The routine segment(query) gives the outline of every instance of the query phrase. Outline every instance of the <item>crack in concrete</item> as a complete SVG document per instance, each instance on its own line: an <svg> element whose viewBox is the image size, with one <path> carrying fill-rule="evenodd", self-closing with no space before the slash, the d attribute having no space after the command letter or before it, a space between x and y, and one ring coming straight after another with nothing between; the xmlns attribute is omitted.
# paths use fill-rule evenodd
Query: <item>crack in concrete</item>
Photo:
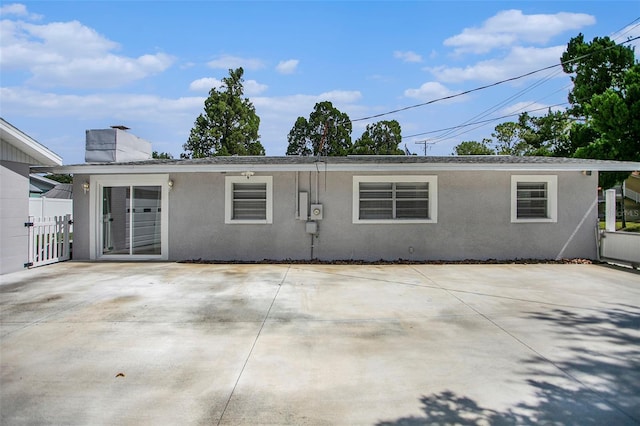
<svg viewBox="0 0 640 426"><path fill-rule="evenodd" d="M220 425L241 378L251 356L256 346L258 340L261 334L265 324L269 316L273 306L279 294L281 288L287 277L290 270L290 265L289 265L282 279L279 284L275 294L268 309L256 336L249 352L240 371L235 383L226 402L219 419L218 418L217 425Z"/></svg>

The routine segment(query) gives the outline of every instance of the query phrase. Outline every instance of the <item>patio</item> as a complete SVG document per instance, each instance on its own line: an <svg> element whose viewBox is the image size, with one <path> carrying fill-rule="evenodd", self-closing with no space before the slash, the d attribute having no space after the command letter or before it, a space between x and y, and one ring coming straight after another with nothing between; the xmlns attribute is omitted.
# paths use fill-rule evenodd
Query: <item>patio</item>
<svg viewBox="0 0 640 426"><path fill-rule="evenodd" d="M325 424L394 425L445 424L640 424L640 274L631 270L600 265L541 264L523 265L219 265L164 263L98 263L66 262L3 276L0 286L0 424Z"/></svg>

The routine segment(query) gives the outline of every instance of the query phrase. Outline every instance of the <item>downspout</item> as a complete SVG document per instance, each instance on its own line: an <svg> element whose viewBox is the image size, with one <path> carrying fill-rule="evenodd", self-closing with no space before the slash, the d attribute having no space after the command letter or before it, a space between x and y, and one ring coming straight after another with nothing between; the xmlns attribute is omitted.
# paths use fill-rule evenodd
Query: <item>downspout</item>
<svg viewBox="0 0 640 426"><path fill-rule="evenodd" d="M296 171L295 176L295 182L294 187L295 185L295 206L296 218L298 219L300 218L299 199L299 171Z"/></svg>

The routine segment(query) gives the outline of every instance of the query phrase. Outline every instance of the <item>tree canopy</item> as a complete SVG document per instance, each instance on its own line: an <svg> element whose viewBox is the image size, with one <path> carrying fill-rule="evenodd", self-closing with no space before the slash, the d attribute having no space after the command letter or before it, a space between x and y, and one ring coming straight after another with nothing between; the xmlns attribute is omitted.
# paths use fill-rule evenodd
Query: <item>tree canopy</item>
<svg viewBox="0 0 640 426"><path fill-rule="evenodd" d="M454 147L453 155L495 155L496 151L488 145L492 144L492 140L484 138L482 142L474 141L464 141Z"/></svg>
<svg viewBox="0 0 640 426"><path fill-rule="evenodd" d="M204 112L198 116L191 131L187 143L183 144L184 153L181 154L181 158L201 158L215 156L246 155L265 155L265 150L259 140L259 129L260 119L256 113L253 105L248 99L243 97L243 75L244 71L241 67L234 70L229 69L229 76L222 79L223 83L219 90L215 87L210 90L208 98L204 101Z"/></svg>
<svg viewBox="0 0 640 426"><path fill-rule="evenodd" d="M288 136L288 142L287 155L311 156L309 155L344 156L351 152L352 144L351 138L352 124L347 114L340 111L327 100L316 104L307 121L304 117L298 117Z"/></svg>
<svg viewBox="0 0 640 426"><path fill-rule="evenodd" d="M73 181L73 176L69 174L49 174L44 177L56 181L60 183L72 183Z"/></svg>
<svg viewBox="0 0 640 426"><path fill-rule="evenodd" d="M570 147L574 149L573 156L584 158L606 159L636 161L640 161L640 124L638 120L640 116L640 66L636 60L633 48L618 44L606 37L602 38L596 37L592 42L586 43L581 33L570 41L562 58L564 71L570 74L574 85L569 94L569 101L572 106L569 111L575 121L570 136ZM613 173L600 173L600 185L606 189L625 178L627 174Z"/></svg>
<svg viewBox="0 0 640 426"><path fill-rule="evenodd" d="M608 159L625 161L640 161L640 72L640 66L635 59L633 48L616 43L607 37L602 38L596 37L590 42L585 42L584 35L580 34L570 40L561 58L563 70L570 75L573 86L568 95L570 106L566 111L548 111L546 115L537 117L524 113L520 114L517 121L498 124L492 134L493 139L486 139L482 142L466 141L453 148L455 153L481 152L494 147L499 154L520 155L535 155ZM613 173L600 173L600 186L607 188L624 179L627 174Z"/></svg>
<svg viewBox="0 0 640 426"><path fill-rule="evenodd" d="M593 96L601 94L611 88L616 88L620 86L628 69L633 65L635 61L633 49L627 46L617 44L608 37L595 37L592 42L585 42L582 33L570 40L565 51L561 57L562 66L565 73L569 74L574 86L569 93L568 99L572 106L571 112L574 117L578 117L584 114L586 104L590 103Z"/></svg>
<svg viewBox="0 0 640 426"><path fill-rule="evenodd" d="M173 155L167 152L163 152L153 151L152 154L152 158L155 159L173 159Z"/></svg>
<svg viewBox="0 0 640 426"><path fill-rule="evenodd" d="M404 155L405 151L398 147L402 140L400 124L395 120L389 121L381 121L367 125L365 130L361 137L356 140L352 149L352 153L358 155Z"/></svg>

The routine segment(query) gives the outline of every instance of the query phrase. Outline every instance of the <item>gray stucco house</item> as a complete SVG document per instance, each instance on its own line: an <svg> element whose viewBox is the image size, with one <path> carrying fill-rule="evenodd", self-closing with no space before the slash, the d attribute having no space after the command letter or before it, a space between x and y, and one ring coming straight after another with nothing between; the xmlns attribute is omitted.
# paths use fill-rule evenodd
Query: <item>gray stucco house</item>
<svg viewBox="0 0 640 426"><path fill-rule="evenodd" d="M0 117L0 274L22 270L28 259L28 230L25 226L29 216L30 172L30 166L54 166L62 164L62 159L57 155L17 128Z"/></svg>
<svg viewBox="0 0 640 426"><path fill-rule="evenodd" d="M72 165L55 168L56 173L74 173L74 236L73 259L90 260L128 259L249 261L272 260L420 260L596 258L597 195L598 171L640 170L640 163L539 157L483 156L427 157L404 156L290 157L223 157L187 160L153 160Z"/></svg>

